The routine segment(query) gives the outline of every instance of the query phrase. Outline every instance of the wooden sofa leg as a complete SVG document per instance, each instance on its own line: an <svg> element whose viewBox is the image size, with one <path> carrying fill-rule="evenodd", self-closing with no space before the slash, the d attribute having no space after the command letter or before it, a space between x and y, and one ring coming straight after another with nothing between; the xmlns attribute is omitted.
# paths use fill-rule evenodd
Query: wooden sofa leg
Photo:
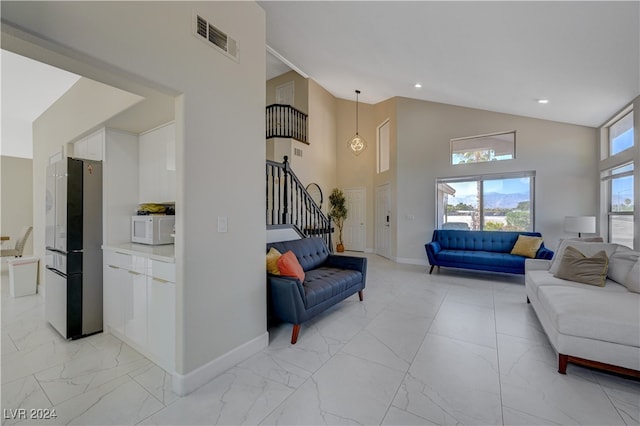
<svg viewBox="0 0 640 426"><path fill-rule="evenodd" d="M300 329L300 324L294 324L293 327L291 341L291 345L296 344L298 336Z"/></svg>
<svg viewBox="0 0 640 426"><path fill-rule="evenodd" d="M433 270L435 266L436 265L431 265L431 267L429 273L430 274L432 274Z"/></svg>
<svg viewBox="0 0 640 426"><path fill-rule="evenodd" d="M530 304L531 303L529 297L527 296L526 300L527 304Z"/></svg>
<svg viewBox="0 0 640 426"><path fill-rule="evenodd" d="M566 370L568 362L568 355L560 354L558 356L558 372L561 374L566 374Z"/></svg>
<svg viewBox="0 0 640 426"><path fill-rule="evenodd" d="M363 299L363 290L361 290L358 293L359 299L362 303Z"/></svg>

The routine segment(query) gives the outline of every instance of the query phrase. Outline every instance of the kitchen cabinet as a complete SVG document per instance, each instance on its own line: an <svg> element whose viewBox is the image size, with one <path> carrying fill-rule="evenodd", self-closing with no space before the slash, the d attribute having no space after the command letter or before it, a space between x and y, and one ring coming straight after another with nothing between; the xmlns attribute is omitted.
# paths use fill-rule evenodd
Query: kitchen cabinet
<svg viewBox="0 0 640 426"><path fill-rule="evenodd" d="M176 195L175 152L175 124L172 122L139 135L139 203L160 202L168 202L175 201Z"/></svg>
<svg viewBox="0 0 640 426"><path fill-rule="evenodd" d="M104 321L106 329L132 346L168 372L173 372L175 363L175 264L147 257L148 253L133 254L104 248Z"/></svg>
<svg viewBox="0 0 640 426"><path fill-rule="evenodd" d="M166 370L173 367L175 363L175 283L171 281L155 276L151 276L148 280L148 342L149 350L156 355L158 364Z"/></svg>
<svg viewBox="0 0 640 426"><path fill-rule="evenodd" d="M124 283L122 294L123 295L124 315L124 332L125 336L137 344L143 347L147 346L147 305L148 301L147 294L147 276L139 272L131 270L126 270L129 277Z"/></svg>
<svg viewBox="0 0 640 426"><path fill-rule="evenodd" d="M104 317L103 322L105 330L110 329L114 330L124 336L124 329L123 296L123 287L124 283L128 278L127 270L114 265L109 262L105 259L103 271L103 313Z"/></svg>
<svg viewBox="0 0 640 426"><path fill-rule="evenodd" d="M105 129L100 129L100 130L73 143L73 157L98 161L103 161L103 151L105 135Z"/></svg>

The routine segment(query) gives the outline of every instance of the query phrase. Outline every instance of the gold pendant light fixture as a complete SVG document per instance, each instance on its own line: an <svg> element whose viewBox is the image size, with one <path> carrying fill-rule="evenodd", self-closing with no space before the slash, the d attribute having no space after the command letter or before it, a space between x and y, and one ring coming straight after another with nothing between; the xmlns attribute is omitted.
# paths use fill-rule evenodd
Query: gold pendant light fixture
<svg viewBox="0 0 640 426"><path fill-rule="evenodd" d="M355 135L348 140L347 145L353 154L357 156L365 150L367 146L367 141L363 137L359 135L358 130L358 96L361 92L359 90L355 90L356 96L356 131Z"/></svg>

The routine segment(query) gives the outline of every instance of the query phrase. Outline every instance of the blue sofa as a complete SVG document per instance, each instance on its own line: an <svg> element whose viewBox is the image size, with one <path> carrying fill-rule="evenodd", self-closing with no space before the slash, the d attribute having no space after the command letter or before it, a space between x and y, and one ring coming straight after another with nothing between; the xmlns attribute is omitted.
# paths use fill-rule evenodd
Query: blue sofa
<svg viewBox="0 0 640 426"><path fill-rule="evenodd" d="M424 245L431 268L429 273L431 274L435 266L451 267L519 274L524 274L524 268L526 257L509 254L520 235L541 237L541 233L533 232L498 231L435 230L431 242ZM554 253L542 244L535 256L539 259L552 259Z"/></svg>
<svg viewBox="0 0 640 426"><path fill-rule="evenodd" d="M281 320L293 324L291 343L296 343L301 323L320 313L355 293L359 293L359 300L363 301L363 291L366 283L367 259L359 257L331 254L322 238L316 237L311 237L294 240L267 244L267 253L272 246L282 254L290 250L295 254L297 259L305 272L305 280L301 282L295 278L267 274L268 297L271 302L270 308L272 313Z"/></svg>

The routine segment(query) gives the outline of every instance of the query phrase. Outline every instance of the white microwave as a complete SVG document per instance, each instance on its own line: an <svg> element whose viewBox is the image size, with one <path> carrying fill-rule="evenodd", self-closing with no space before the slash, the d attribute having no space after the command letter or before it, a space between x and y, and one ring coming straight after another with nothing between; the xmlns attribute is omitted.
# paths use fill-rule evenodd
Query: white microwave
<svg viewBox="0 0 640 426"><path fill-rule="evenodd" d="M174 244L174 239L173 237L175 221L175 216L171 215L142 215L138 216L133 216L131 222L131 242L150 245L155 245Z"/></svg>

